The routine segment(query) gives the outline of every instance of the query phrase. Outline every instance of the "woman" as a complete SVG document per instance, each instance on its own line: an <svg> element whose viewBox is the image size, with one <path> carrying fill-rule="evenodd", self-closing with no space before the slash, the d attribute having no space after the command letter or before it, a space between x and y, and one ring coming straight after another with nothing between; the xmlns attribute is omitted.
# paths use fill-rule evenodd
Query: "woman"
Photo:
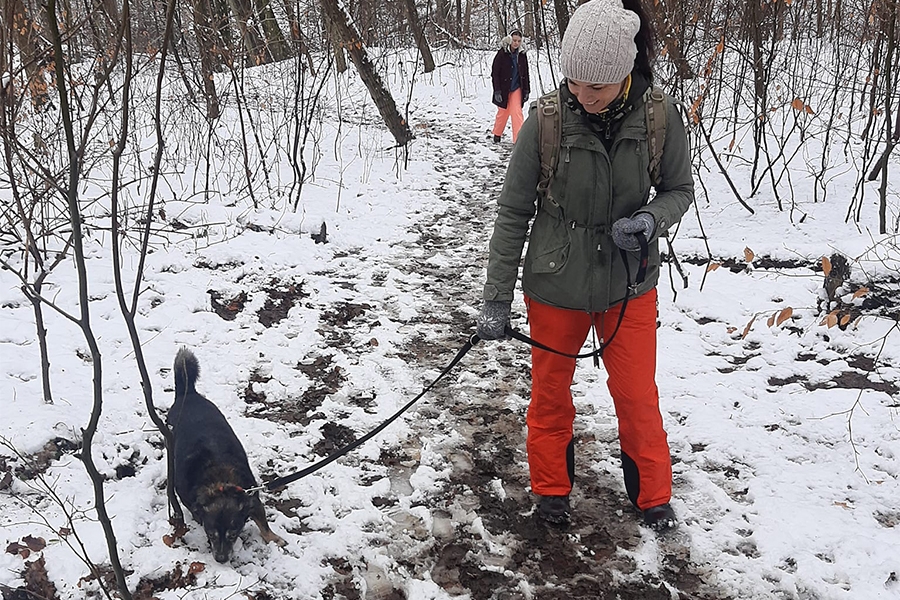
<svg viewBox="0 0 900 600"><path fill-rule="evenodd" d="M514 145L524 120L522 109L530 94L530 82L527 59L522 43L521 31L515 30L501 41L501 48L494 57L492 68L492 82L493 90L492 101L498 108L493 129L493 141L499 144L508 120L512 118L512 140Z"/></svg>
<svg viewBox="0 0 900 600"><path fill-rule="evenodd" d="M536 192L541 166L537 117L527 119L512 154L492 236L482 312L477 321L477 335L483 339L502 339L508 320L520 259L529 224L534 219L523 271L523 287L532 339L564 353L577 354L593 326L599 339L609 342L602 355L618 420L623 472L629 500L642 512L645 523L657 529L675 526L675 516L670 504L672 481L671 460L659 407L659 396L655 381L657 296L659 269L658 237L681 218L694 198L688 143L680 113L666 96L667 124L655 197L650 201L649 151L644 102L652 77L650 63L653 35L639 1L591 0L574 11L562 42L560 104L562 138L557 171L536 210ZM527 417L527 447L532 490L539 498L538 515L553 523L568 523L574 472L573 424L575 413L570 389L576 361L542 350L532 349L532 394ZM638 271L638 232L651 243L646 279L631 291L620 249L624 249L632 276ZM619 312L628 293L627 309L619 323Z"/></svg>

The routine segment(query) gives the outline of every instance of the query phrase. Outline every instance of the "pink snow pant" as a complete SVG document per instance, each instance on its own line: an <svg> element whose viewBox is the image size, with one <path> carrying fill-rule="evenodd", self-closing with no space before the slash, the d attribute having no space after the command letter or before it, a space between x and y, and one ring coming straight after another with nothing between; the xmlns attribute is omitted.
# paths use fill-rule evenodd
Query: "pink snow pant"
<svg viewBox="0 0 900 600"><path fill-rule="evenodd" d="M521 87L516 90L509 93L507 104L507 108L498 107L498 109L493 130L493 135L498 136L502 136L507 123L510 118L512 119L512 140L515 144L520 129L524 121L524 117L522 107L522 90Z"/></svg>

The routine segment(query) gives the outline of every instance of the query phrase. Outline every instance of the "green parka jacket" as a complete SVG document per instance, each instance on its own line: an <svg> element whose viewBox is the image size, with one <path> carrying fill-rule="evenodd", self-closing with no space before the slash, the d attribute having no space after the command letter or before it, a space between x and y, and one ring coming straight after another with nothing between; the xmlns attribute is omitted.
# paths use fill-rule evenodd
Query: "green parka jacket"
<svg viewBox="0 0 900 600"><path fill-rule="evenodd" d="M557 170L546 201L537 208L537 189L541 168L537 113L533 106L520 132L507 171L491 241L484 300L511 301L530 221L534 218L523 268L523 290L531 299L557 307L592 312L600 312L624 300L627 287L625 266L610 234L613 221L642 211L652 214L657 226L651 241L647 277L631 296L641 295L657 285L660 264L658 237L681 218L695 198L689 148L682 117L672 98L667 96L666 137L660 166L661 182L650 202L649 154L643 101L639 101L622 120L609 151L579 115L562 103L562 143ZM638 271L639 252L628 252L629 264L632 279Z"/></svg>

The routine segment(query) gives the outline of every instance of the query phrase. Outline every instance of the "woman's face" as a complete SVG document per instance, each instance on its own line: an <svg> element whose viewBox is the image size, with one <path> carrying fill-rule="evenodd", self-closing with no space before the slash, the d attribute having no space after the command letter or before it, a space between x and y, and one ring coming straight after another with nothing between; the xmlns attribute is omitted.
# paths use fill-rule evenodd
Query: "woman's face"
<svg viewBox="0 0 900 600"><path fill-rule="evenodd" d="M621 93L623 86L623 82L612 84L592 84L575 80L568 79L567 83L570 91L584 108L590 113L597 114L609 106Z"/></svg>
<svg viewBox="0 0 900 600"><path fill-rule="evenodd" d="M515 35L511 36L511 41L510 46L512 50L517 50L520 46L522 41L522 37L518 35Z"/></svg>

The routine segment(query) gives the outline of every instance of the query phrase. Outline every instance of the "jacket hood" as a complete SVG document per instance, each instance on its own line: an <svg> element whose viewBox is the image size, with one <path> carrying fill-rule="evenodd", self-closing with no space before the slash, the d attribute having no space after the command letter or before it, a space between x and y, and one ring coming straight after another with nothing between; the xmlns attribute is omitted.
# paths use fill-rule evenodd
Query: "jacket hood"
<svg viewBox="0 0 900 600"><path fill-rule="evenodd" d="M510 35L507 35L501 40L500 45L500 49L507 52L511 52L511 45L512 39ZM524 54L527 50L525 41L524 36L521 44L518 50Z"/></svg>

